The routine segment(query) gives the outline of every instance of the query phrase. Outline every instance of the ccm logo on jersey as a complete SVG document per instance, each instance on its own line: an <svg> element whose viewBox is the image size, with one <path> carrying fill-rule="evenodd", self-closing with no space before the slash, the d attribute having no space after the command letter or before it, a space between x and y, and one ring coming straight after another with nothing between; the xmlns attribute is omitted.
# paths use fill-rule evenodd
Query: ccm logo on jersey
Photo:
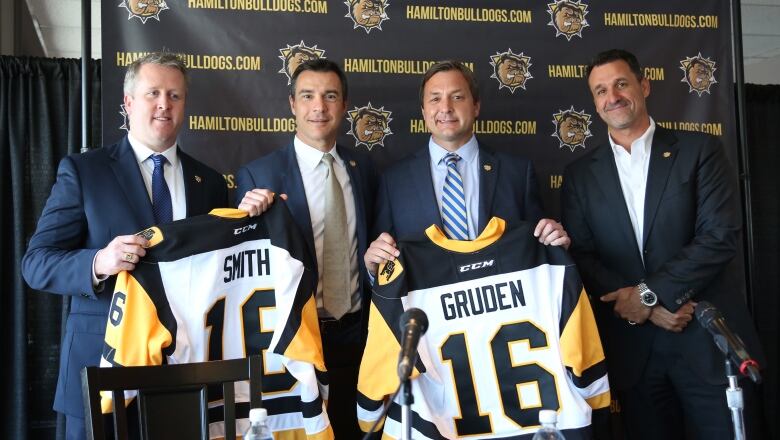
<svg viewBox="0 0 780 440"><path fill-rule="evenodd" d="M474 270L493 266L494 260L486 260L488 261L479 262L466 265L462 266L459 267L459 272L466 272L472 270Z"/></svg>
<svg viewBox="0 0 780 440"><path fill-rule="evenodd" d="M234 235L239 235L246 232L250 230L255 230L257 226L257 222L256 224L247 225L243 227L234 229Z"/></svg>

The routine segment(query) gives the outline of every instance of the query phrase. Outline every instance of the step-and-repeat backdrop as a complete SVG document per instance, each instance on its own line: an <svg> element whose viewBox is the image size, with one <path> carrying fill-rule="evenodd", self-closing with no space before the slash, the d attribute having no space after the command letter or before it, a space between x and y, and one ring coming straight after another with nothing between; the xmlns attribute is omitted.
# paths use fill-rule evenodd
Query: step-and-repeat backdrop
<svg viewBox="0 0 780 440"><path fill-rule="evenodd" d="M103 145L111 144L123 136L127 126L122 104L122 81L126 66L147 52L161 49L182 54L191 72L186 121L180 139L183 149L223 173L229 186L234 186L234 173L244 163L290 143L296 126L288 105L289 77L298 63L320 56L336 61L348 75L350 90L348 110L338 141L344 146L369 152L380 169L427 144L428 135L419 109L418 90L421 76L434 61L453 58L465 61L478 77L481 91L481 114L474 127L479 140L495 149L523 155L535 161L543 197L551 216L559 213L559 192L565 165L606 140L606 127L596 114L584 75L585 64L597 52L617 46L636 53L651 84L650 113L657 123L665 127L710 133L720 137L736 160L736 146L729 1L701 0L696 2L623 0L582 1L452 0L114 0L102 3Z"/></svg>

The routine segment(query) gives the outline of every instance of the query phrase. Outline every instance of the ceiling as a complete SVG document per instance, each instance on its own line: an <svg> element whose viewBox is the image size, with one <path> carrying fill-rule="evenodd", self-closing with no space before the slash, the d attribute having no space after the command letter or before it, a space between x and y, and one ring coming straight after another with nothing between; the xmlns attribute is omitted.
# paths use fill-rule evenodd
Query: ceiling
<svg viewBox="0 0 780 440"><path fill-rule="evenodd" d="M780 69L780 0L750 0L741 2L745 74L746 82L757 84L780 84L780 77L777 73ZM46 56L54 57L81 58L81 0L26 0L35 29ZM100 23L101 1L92 0L92 24L92 58L101 58ZM118 6L121 0L113 0Z"/></svg>

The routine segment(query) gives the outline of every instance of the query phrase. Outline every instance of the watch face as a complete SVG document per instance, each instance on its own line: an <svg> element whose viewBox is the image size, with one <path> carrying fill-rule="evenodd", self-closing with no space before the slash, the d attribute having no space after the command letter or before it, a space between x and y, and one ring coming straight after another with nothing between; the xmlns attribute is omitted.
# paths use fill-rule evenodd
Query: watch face
<svg viewBox="0 0 780 440"><path fill-rule="evenodd" d="M641 301L644 305L649 306L653 306L657 303L657 298L655 294L651 291L647 291L641 294Z"/></svg>

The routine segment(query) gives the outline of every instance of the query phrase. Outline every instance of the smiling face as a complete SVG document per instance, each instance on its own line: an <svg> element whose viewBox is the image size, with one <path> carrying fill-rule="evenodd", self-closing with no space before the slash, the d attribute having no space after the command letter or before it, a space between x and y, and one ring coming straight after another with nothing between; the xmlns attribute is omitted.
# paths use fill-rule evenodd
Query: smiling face
<svg viewBox="0 0 780 440"><path fill-rule="evenodd" d="M650 84L646 78L639 80L624 60L617 60L593 68L588 79L588 84L594 99L596 110L609 127L610 133L617 132L622 132L629 135L635 139L645 131L649 125L649 118L646 107L645 98L650 94Z"/></svg>
<svg viewBox="0 0 780 440"><path fill-rule="evenodd" d="M296 119L296 136L305 143L324 152L329 151L335 144L339 127L343 119L346 107L346 102L342 92L342 86L338 75L333 72L320 72L308 70L303 72L297 77L295 92L289 99L291 110Z"/></svg>
<svg viewBox="0 0 780 440"><path fill-rule="evenodd" d="M174 144L184 119L184 113L186 93L186 84L184 76L178 69L157 64L144 64L139 70L136 76L133 88L124 98L125 111L127 112L130 126L129 130L133 137L154 151L160 152L165 150Z"/></svg>
<svg viewBox="0 0 780 440"><path fill-rule="evenodd" d="M473 124L479 114L480 104L475 101L470 91L469 85L463 74L456 70L440 71L429 78L423 89L422 106L423 117L435 143L450 151L454 151L467 142L473 136Z"/></svg>

